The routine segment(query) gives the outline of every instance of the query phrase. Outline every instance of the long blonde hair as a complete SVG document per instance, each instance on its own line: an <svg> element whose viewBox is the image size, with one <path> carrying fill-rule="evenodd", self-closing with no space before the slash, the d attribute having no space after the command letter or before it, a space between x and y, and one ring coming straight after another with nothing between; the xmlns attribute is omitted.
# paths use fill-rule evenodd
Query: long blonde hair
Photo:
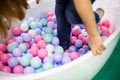
<svg viewBox="0 0 120 80"><path fill-rule="evenodd" d="M20 20L22 20L25 16L25 9L29 8L28 7L27 0L1 0L0 3L0 38L6 38L8 35L8 29L12 28L11 27L11 25L12 19L16 18Z"/></svg>

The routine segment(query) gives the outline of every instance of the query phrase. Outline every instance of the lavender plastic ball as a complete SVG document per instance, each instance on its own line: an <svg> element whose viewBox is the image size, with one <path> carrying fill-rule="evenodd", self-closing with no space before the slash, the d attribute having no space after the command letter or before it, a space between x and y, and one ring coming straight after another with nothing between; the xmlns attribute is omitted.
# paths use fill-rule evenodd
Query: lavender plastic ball
<svg viewBox="0 0 120 80"><path fill-rule="evenodd" d="M57 54L56 52L53 56L54 61L57 63L61 62L62 58L62 54Z"/></svg>
<svg viewBox="0 0 120 80"><path fill-rule="evenodd" d="M26 42L30 42L32 38L33 37L29 34L27 33L23 33L25 34L22 34L23 40Z"/></svg>
<svg viewBox="0 0 120 80"><path fill-rule="evenodd" d="M13 68L14 67L19 64L18 59L14 57L11 57L8 61L8 65Z"/></svg>
<svg viewBox="0 0 120 80"><path fill-rule="evenodd" d="M52 42L51 42L54 46L59 44L59 41L58 37L53 37L53 38Z"/></svg>
<svg viewBox="0 0 120 80"><path fill-rule="evenodd" d="M67 64L65 63L71 62L71 58L68 56L66 56L62 58L62 64Z"/></svg>
<svg viewBox="0 0 120 80"><path fill-rule="evenodd" d="M25 67L24 70L24 74L28 74L33 73L35 72L33 67L29 66L27 67Z"/></svg>
<svg viewBox="0 0 120 80"><path fill-rule="evenodd" d="M83 48L79 48L81 49L78 49L78 53L83 54L87 53L85 52L87 51Z"/></svg>
<svg viewBox="0 0 120 80"><path fill-rule="evenodd" d="M15 38L15 41L19 43L23 43L23 38L20 36L19 36Z"/></svg>
<svg viewBox="0 0 120 80"><path fill-rule="evenodd" d="M81 40L79 39L77 39L74 44L76 44L74 45L78 48L82 47L83 44Z"/></svg>
<svg viewBox="0 0 120 80"><path fill-rule="evenodd" d="M17 57L21 57L22 55L22 50L18 48L15 48L12 53L13 55L13 56Z"/></svg>
<svg viewBox="0 0 120 80"><path fill-rule="evenodd" d="M72 44L69 48L70 51L76 51L78 49L73 45Z"/></svg>
<svg viewBox="0 0 120 80"><path fill-rule="evenodd" d="M49 62L53 63L53 58L49 56L45 57L43 61L44 63Z"/></svg>

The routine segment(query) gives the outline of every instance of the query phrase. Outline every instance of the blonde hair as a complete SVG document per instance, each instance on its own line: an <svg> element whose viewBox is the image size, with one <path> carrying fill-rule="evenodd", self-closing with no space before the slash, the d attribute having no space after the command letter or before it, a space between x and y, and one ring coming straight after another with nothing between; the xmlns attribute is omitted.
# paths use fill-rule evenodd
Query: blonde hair
<svg viewBox="0 0 120 80"><path fill-rule="evenodd" d="M0 38L6 38L8 35L8 29L12 28L11 27L11 25L12 19L16 18L20 20L22 20L25 16L25 9L29 8L28 7L27 0L1 0L0 3Z"/></svg>

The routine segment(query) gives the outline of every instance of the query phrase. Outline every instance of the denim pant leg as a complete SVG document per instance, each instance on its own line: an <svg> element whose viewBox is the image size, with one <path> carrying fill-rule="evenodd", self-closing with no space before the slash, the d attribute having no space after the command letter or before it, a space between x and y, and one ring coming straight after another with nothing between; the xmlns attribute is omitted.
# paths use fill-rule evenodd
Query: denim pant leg
<svg viewBox="0 0 120 80"><path fill-rule="evenodd" d="M83 23L75 8L73 1L74 0L70 0L68 5L66 9L66 14L67 20L68 20L70 24L79 24ZM96 23L98 23L100 19L99 20L99 16L95 11L94 13L96 21ZM91 0L92 5L93 4L95 0Z"/></svg>
<svg viewBox="0 0 120 80"><path fill-rule="evenodd" d="M56 0L55 10L55 14L57 19L57 29L58 37L60 41L60 45L62 46L70 44L69 43L69 41L71 29L71 25L68 21L65 15L66 8L67 6L67 2L64 1L66 0Z"/></svg>

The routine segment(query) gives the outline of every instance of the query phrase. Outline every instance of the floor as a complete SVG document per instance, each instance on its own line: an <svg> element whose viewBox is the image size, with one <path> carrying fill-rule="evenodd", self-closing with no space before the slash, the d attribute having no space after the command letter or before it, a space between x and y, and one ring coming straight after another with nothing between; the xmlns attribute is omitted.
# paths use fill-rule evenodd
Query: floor
<svg viewBox="0 0 120 80"><path fill-rule="evenodd" d="M92 80L120 80L120 38L112 54L106 63L103 67L96 75Z"/></svg>

